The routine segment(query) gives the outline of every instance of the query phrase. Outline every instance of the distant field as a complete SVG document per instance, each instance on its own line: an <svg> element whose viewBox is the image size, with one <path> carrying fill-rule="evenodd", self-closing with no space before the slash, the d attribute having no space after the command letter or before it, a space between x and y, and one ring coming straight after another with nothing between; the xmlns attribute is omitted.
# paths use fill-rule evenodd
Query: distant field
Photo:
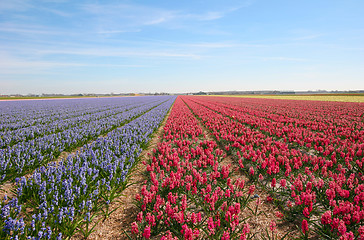
<svg viewBox="0 0 364 240"><path fill-rule="evenodd" d="M218 95L217 96L228 97L232 97L253 98L259 98L278 99L282 99L301 100L324 101L328 101L347 102L364 102L364 95Z"/></svg>
<svg viewBox="0 0 364 240"><path fill-rule="evenodd" d="M39 99L65 99L82 98L96 98L93 96L60 96L42 97L32 97L24 96L20 96L18 97L0 97L0 100L27 100L32 99L36 100Z"/></svg>
<svg viewBox="0 0 364 240"><path fill-rule="evenodd" d="M25 96L13 97L0 97L0 101L3 100L39 100L56 99L68 99L85 98L101 98L122 97L126 97L124 96L111 96L107 95L103 96L99 95L101 96L56 96L38 97L29 97Z"/></svg>

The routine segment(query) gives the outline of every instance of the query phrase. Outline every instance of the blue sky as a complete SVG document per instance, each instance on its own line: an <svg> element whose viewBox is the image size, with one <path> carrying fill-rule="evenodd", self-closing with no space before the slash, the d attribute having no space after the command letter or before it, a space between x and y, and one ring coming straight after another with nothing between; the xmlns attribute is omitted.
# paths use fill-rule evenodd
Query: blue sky
<svg viewBox="0 0 364 240"><path fill-rule="evenodd" d="M59 93L69 94L78 93L165 92L243 90L353 90L364 89L364 0L321 1L263 0L227 1L217 0L171 1L129 1L117 0L113 1L29 0L0 0L0 94Z"/></svg>

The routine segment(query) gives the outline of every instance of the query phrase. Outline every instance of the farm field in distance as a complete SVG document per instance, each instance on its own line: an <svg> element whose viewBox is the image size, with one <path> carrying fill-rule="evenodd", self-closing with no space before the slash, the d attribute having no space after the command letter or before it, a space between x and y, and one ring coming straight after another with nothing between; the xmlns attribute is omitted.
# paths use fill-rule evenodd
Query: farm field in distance
<svg viewBox="0 0 364 240"><path fill-rule="evenodd" d="M0 239L364 239L364 95L286 96L191 96L176 96L152 96L14 101L0 101L0 229ZM112 222L113 231L104 236L98 231L126 205L134 205L133 212ZM128 202L120 201L124 194L129 193ZM138 174L140 181L134 181L133 175ZM127 191L132 186L134 191Z"/></svg>
<svg viewBox="0 0 364 240"><path fill-rule="evenodd" d="M306 94L304 95L221 95L219 96L228 97L233 97L252 98L256 98L277 99L298 100L324 101L328 101L347 102L364 102L364 95L362 94L321 94L323 95L318 94L310 95Z"/></svg>

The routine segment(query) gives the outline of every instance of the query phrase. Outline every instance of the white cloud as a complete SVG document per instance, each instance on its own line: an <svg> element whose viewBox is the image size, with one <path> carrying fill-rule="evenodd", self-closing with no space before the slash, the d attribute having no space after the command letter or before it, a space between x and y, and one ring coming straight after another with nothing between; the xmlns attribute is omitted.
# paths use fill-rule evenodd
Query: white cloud
<svg viewBox="0 0 364 240"><path fill-rule="evenodd" d="M258 44L249 44L234 42L201 42L199 43L193 43L181 44L184 46L190 47L205 48L209 49L210 48L252 48L261 48L272 47L268 45Z"/></svg>
<svg viewBox="0 0 364 240"><path fill-rule="evenodd" d="M39 34L46 35L63 35L68 34L66 35L72 34L76 34L76 33L69 31L63 30L59 30L52 28L40 25L29 24L21 23L16 23L7 22L3 23L0 23L0 32L4 32L9 33L33 35Z"/></svg>
<svg viewBox="0 0 364 240"><path fill-rule="evenodd" d="M113 29L115 30L103 30L97 31L97 34L117 34L124 33L137 32L141 32L141 30L139 29L121 30Z"/></svg>
<svg viewBox="0 0 364 240"><path fill-rule="evenodd" d="M195 18L202 21L209 21L219 19L223 17L224 17L225 13L226 12L208 12L200 15L196 15Z"/></svg>
<svg viewBox="0 0 364 240"><path fill-rule="evenodd" d="M61 11L62 10L51 8L45 7L41 7L37 6L37 9L40 10L51 13L55 15L57 15L63 17L70 17L73 15L69 12Z"/></svg>
<svg viewBox="0 0 364 240"><path fill-rule="evenodd" d="M116 5L114 4L87 4L82 7L83 11L91 15L95 19L93 19L99 27L107 30L119 27L125 28L126 27L150 25L154 25L162 23L174 18L176 13L174 11L133 4L135 5L121 4Z"/></svg>
<svg viewBox="0 0 364 240"><path fill-rule="evenodd" d="M44 71L58 68L69 67L117 67L134 68L147 67L143 65L121 64L96 64L85 62L70 62L54 61L36 60L24 58L16 57L6 52L2 51L0 54L0 74L44 74Z"/></svg>
<svg viewBox="0 0 364 240"><path fill-rule="evenodd" d="M16 33L19 34L44 34L48 35L52 34L63 34L59 32L50 31L42 29L32 29L28 28L10 27L4 27L0 26L0 32Z"/></svg>
<svg viewBox="0 0 364 240"><path fill-rule="evenodd" d="M144 5L130 4L86 4L82 6L83 12L90 16L90 24L97 28L97 32L111 32L115 29L129 29L134 28L138 29L145 27L156 25L162 25L167 28L179 28L182 26L186 26L191 27L194 22L212 21L220 19L232 12L236 11L242 7L239 7L216 11L208 11L197 13L193 13L185 11L153 7Z"/></svg>
<svg viewBox="0 0 364 240"><path fill-rule="evenodd" d="M96 49L95 48L75 49L69 49L65 48L63 49L59 49L37 50L37 54L50 55L54 54L77 55L87 56L108 57L167 57L184 58L188 58L197 59L203 57L193 53L188 53L170 50L141 50L137 49L131 50L132 49L109 48L104 47Z"/></svg>
<svg viewBox="0 0 364 240"><path fill-rule="evenodd" d="M54 8L45 7L44 4L35 4L34 2L27 0L2 0L0 6L0 12L10 12L8 11L17 12L22 12L30 10L38 10L53 13L53 14L65 17L69 17L71 15L67 12L65 12L58 9ZM55 1L49 0L45 1L43 0L43 2L48 3L63 3L67 1L63 1L59 0L60 1L54 0Z"/></svg>
<svg viewBox="0 0 364 240"><path fill-rule="evenodd" d="M287 57L258 57L258 58L263 60L266 61L286 61L301 62L305 62L310 60L308 59L301 58Z"/></svg>
<svg viewBox="0 0 364 240"><path fill-rule="evenodd" d="M291 39L295 41L308 40L316 39L323 36L325 35L323 34L311 34L309 35L305 35L294 38Z"/></svg>
<svg viewBox="0 0 364 240"><path fill-rule="evenodd" d="M157 18L150 21L144 22L144 25L154 25L162 23L167 21L168 19L165 17L159 17L161 18Z"/></svg>
<svg viewBox="0 0 364 240"><path fill-rule="evenodd" d="M240 6L238 7L224 9L217 11L209 11L196 14L188 14L184 16L187 18L189 18L200 21L211 21L215 20L220 19L231 13L236 11L240 9L245 6ZM180 16L183 17L183 16L184 15Z"/></svg>

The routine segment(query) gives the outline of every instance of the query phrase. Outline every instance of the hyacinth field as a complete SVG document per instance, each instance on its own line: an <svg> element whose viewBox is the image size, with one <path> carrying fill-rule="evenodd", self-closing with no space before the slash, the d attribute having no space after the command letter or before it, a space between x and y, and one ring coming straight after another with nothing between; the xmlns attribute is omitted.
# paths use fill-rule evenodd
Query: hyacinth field
<svg viewBox="0 0 364 240"><path fill-rule="evenodd" d="M205 96L147 96L139 97L0 102L0 182L4 196L0 203L0 239L90 239L99 225L116 211L111 207L131 184L136 184L131 179L137 167L144 169L144 180L132 197L138 209L128 228L120 229L120 239L350 239L364 239L364 103L336 102ZM251 219L267 215L258 207L265 202L276 209L277 220L267 219L269 228L255 230ZM290 229L282 234L277 233L278 224L285 224ZM151 153L143 160L140 154L150 148ZM154 148L149 143L153 137L159 140ZM156 132L162 126L162 134L157 137Z"/></svg>

